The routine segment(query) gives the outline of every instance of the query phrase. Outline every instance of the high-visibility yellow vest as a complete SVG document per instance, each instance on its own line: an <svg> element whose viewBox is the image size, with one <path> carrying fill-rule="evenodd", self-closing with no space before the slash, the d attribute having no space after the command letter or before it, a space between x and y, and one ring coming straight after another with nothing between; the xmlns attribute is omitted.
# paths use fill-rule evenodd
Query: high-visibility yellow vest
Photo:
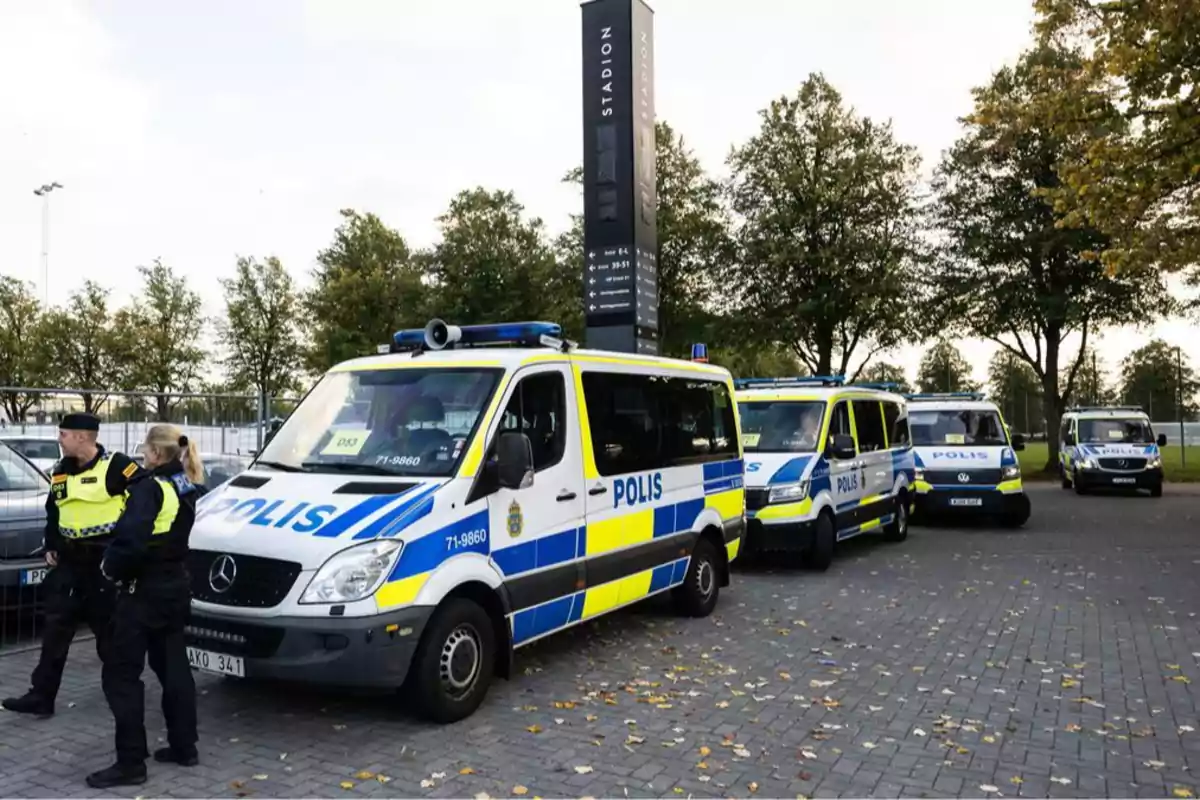
<svg viewBox="0 0 1200 800"><path fill-rule="evenodd" d="M158 482L162 491L163 501L154 523L153 535L158 536L169 532L174 522L180 507L179 497L175 482L168 478L155 477L154 479Z"/></svg>
<svg viewBox="0 0 1200 800"><path fill-rule="evenodd" d="M106 479L111 457L104 453L90 469L75 475L55 474L51 480L51 488L59 513L59 528L62 535L69 539L88 539L106 535L112 532L125 508L126 497L124 493L114 496L109 495L106 486Z"/></svg>

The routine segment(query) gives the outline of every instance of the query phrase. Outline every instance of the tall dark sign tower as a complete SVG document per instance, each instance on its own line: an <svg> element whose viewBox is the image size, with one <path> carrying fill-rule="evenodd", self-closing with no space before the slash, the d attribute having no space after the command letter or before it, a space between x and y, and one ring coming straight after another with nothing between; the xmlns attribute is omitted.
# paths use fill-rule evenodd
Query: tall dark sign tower
<svg viewBox="0 0 1200 800"><path fill-rule="evenodd" d="M592 0L583 4L584 204L584 300L588 347L656 355L659 351L656 209L655 119L653 69L653 11L641 0Z"/></svg>

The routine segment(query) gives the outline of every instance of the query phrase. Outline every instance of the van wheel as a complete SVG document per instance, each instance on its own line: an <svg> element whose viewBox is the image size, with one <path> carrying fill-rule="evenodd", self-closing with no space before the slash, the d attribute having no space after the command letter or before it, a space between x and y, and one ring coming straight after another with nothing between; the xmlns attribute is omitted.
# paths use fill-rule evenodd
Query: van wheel
<svg viewBox="0 0 1200 800"><path fill-rule="evenodd" d="M898 542L906 540L908 534L909 520L907 495L902 494L897 498L892 522L885 527L884 534L884 540Z"/></svg>
<svg viewBox="0 0 1200 800"><path fill-rule="evenodd" d="M452 598L435 611L421 639L406 682L409 700L423 718L441 724L456 722L471 715L483 701L491 682L495 660L495 635L490 618L478 604L464 598Z"/></svg>
<svg viewBox="0 0 1200 800"><path fill-rule="evenodd" d="M696 618L705 617L712 613L717 603L719 592L719 565L715 548L709 540L702 536L694 547L684 582L673 591L673 598L678 612L683 615Z"/></svg>
<svg viewBox="0 0 1200 800"><path fill-rule="evenodd" d="M805 555L805 563L808 567L822 572L827 570L832 563L836 541L836 536L832 514L826 511L820 514L815 523L814 535L812 547Z"/></svg>
<svg viewBox="0 0 1200 800"><path fill-rule="evenodd" d="M1155 498L1159 498L1163 496L1163 487L1161 483L1152 487L1150 491L1151 497Z"/></svg>
<svg viewBox="0 0 1200 800"><path fill-rule="evenodd" d="M1061 489L1068 490L1072 488L1072 482L1070 479L1066 470L1060 466L1061 482Z"/></svg>
<svg viewBox="0 0 1200 800"><path fill-rule="evenodd" d="M1085 495L1088 493L1088 489L1080 483L1076 476L1072 482L1074 486L1075 493L1078 495Z"/></svg>

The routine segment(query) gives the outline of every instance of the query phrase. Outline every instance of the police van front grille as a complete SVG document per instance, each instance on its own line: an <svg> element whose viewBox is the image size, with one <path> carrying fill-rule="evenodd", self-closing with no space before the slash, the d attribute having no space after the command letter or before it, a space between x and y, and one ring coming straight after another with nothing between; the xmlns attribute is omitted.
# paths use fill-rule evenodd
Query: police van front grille
<svg viewBox="0 0 1200 800"><path fill-rule="evenodd" d="M765 488L747 488L745 491L745 501L747 510L758 510L768 505L769 489Z"/></svg>
<svg viewBox="0 0 1200 800"><path fill-rule="evenodd" d="M962 470L926 470L924 480L930 484L951 485L997 485L1003 477L1000 469L964 469ZM960 480L960 475L969 476L967 481Z"/></svg>
<svg viewBox="0 0 1200 800"><path fill-rule="evenodd" d="M300 563L260 557L199 550L192 550L189 556L189 571L191 575L191 590L193 598L213 604L249 608L271 608L281 603L293 586L301 570ZM227 558L231 561L222 563Z"/></svg>
<svg viewBox="0 0 1200 800"><path fill-rule="evenodd" d="M194 614L192 622L185 627L185 638L188 644L202 649L250 658L268 658L274 655L284 636L284 629L223 620L214 620Z"/></svg>
<svg viewBox="0 0 1200 800"><path fill-rule="evenodd" d="M1127 470L1132 471L1145 469L1146 459L1142 458L1100 458L1099 465L1102 469L1115 470Z"/></svg>

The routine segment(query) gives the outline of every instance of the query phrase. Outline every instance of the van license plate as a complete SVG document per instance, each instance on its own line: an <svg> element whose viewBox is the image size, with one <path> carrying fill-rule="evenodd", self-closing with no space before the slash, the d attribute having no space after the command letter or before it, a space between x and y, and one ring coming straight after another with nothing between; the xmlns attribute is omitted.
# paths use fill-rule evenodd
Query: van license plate
<svg viewBox="0 0 1200 800"><path fill-rule="evenodd" d="M245 677L243 658L215 652L204 650L189 646L187 652L189 663L193 668L208 672L239 677Z"/></svg>
<svg viewBox="0 0 1200 800"><path fill-rule="evenodd" d="M1128 477L1113 477L1112 480L1114 484L1136 484L1136 478Z"/></svg>
<svg viewBox="0 0 1200 800"><path fill-rule="evenodd" d="M34 586L43 583L47 575L48 568L35 568L31 569L22 570L20 577L20 583L24 586Z"/></svg>
<svg viewBox="0 0 1200 800"><path fill-rule="evenodd" d="M982 498L950 498L950 506L963 506L974 507L982 505Z"/></svg>

